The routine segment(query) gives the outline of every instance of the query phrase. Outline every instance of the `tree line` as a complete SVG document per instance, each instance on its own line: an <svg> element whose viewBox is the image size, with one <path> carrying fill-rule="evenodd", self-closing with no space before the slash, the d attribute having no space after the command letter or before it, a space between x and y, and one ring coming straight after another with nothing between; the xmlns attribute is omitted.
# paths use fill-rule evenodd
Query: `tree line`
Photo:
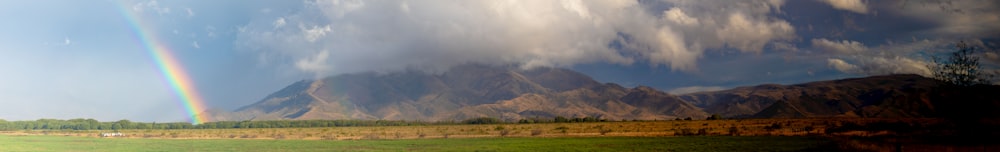
<svg viewBox="0 0 1000 152"><path fill-rule="evenodd" d="M166 123L148 122L133 122L129 120L123 120L107 122L101 122L94 119L84 119L82 118L65 120L53 119L44 119L21 121L7 121L0 118L0 130L6 131L19 130L116 130L139 129L220 129L243 128L297 128L320 127L349 127L372 126L412 126L435 125L474 124L494 124L517 123L564 123L587 122L604 122L610 120L593 117L569 118L558 116L553 118L531 118L521 119L515 122L511 122L491 117L484 117L472 118L461 121L440 121L434 122L416 121L394 120L275 120L253 121L226 121L210 122L199 124L194 124L183 122L170 122Z"/></svg>
<svg viewBox="0 0 1000 152"><path fill-rule="evenodd" d="M13 130L115 130L138 129L215 129L238 128L293 128L316 127L339 127L362 126L402 126L442 124L455 122L426 122L414 121L392 120L279 120L257 121L226 121L210 122L199 124L194 124L183 122L157 123L158 122L134 122L127 120L122 120L110 122L100 122L94 119L81 119L60 120L56 119L43 119L24 121L8 121L0 119L0 130L4 130L8 131Z"/></svg>
<svg viewBox="0 0 1000 152"><path fill-rule="evenodd" d="M56 119L41 119L29 121L8 121L0 119L0 130L82 130L110 130L133 129L191 129L197 127L189 123L178 122L168 123L154 123L133 122L126 120L122 120L111 122L100 122L94 119L81 119L60 120Z"/></svg>

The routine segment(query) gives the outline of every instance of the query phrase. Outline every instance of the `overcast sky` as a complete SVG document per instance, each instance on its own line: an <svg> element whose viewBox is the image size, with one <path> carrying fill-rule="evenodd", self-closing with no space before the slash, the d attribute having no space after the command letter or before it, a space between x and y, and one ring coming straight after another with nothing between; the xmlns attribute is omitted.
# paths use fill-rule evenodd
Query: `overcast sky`
<svg viewBox="0 0 1000 152"><path fill-rule="evenodd" d="M144 29L170 48L187 71L210 108L231 110L257 101L268 94L296 81L340 74L374 71L387 72L409 69L438 72L454 65L473 62L502 65L520 65L526 68L547 66L571 68L592 76L603 82L612 82L631 87L645 85L676 93L710 90L768 83L787 84L852 77L901 73L927 75L930 56L949 52L959 40L984 49L976 55L981 57L985 66L995 70L1000 60L997 41L1000 35L1000 3L993 0L958 0L954 1L768 0L724 1L642 0L536 0L518 1L476 0L364 1L341 0L221 1L182 0L176 1L33 0L0 2L0 119L15 120L93 118L103 121L126 119L137 121L186 121L184 109L146 49L137 39L136 33L123 13L134 13Z"/></svg>

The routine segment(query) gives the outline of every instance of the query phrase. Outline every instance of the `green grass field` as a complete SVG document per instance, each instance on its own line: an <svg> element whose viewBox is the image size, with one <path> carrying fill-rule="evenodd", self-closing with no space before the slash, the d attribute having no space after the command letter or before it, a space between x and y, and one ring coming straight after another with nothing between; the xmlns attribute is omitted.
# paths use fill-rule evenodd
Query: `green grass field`
<svg viewBox="0 0 1000 152"><path fill-rule="evenodd" d="M431 139L373 140L279 140L257 139L156 139L134 138L106 138L34 135L22 136L0 135L0 151L788 151L815 150L829 144L828 140L812 137L757 136L753 137L710 136L658 137L585 137L569 138L565 137L553 138L465 138Z"/></svg>

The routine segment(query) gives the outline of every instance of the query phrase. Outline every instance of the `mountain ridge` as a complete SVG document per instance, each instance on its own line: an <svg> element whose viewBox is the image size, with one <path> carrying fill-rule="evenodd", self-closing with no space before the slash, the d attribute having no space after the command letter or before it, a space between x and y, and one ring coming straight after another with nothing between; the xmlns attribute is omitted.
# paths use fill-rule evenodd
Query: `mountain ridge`
<svg viewBox="0 0 1000 152"><path fill-rule="evenodd" d="M614 83L600 83L585 75L568 69L543 67L528 69L471 64L456 67L439 74L408 72L381 74L372 73L346 74L328 77L322 79L298 81L256 102L231 112L215 110L202 112L215 121L302 119L372 119L438 121L460 120L478 117L494 117L509 121L531 118L564 116L569 117L591 117L614 120L633 119L659 120L691 117L695 119L702 119L712 114L720 114L725 117L750 118L852 117L929 117L938 115L940 99L935 96L943 82L913 74L876 76L811 82L791 85L766 84L715 91L699 92L677 95L645 86L626 88ZM987 95L980 98L996 103L995 95ZM995 85L985 89L999 90Z"/></svg>

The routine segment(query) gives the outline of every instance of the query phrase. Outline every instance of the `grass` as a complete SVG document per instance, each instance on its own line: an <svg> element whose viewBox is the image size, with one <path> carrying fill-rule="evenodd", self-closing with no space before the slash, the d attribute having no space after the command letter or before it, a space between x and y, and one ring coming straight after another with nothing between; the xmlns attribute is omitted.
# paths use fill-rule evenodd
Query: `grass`
<svg viewBox="0 0 1000 152"><path fill-rule="evenodd" d="M727 136L646 137L583 137L527 138L523 137L513 138L453 138L382 140L281 140L259 139L158 139L136 138L102 138L88 137L32 135L22 136L0 135L0 147L5 151L797 151L815 149L828 144L829 140L812 137L758 136L733 137Z"/></svg>
<svg viewBox="0 0 1000 152"><path fill-rule="evenodd" d="M946 122L940 119L872 118L826 118L822 119L761 119L673 121L636 121L569 123L448 125L299 128L200 129L135 129L114 131L106 130L22 130L0 131L0 151L801 151L833 151L837 150L856 151L893 151L902 145L903 149L1000 149L1000 145L993 142L969 146L931 141L913 140L899 140L921 135L936 135L949 132ZM902 130L852 130L826 133L827 129L849 128L847 124L857 124L857 128L893 128L891 124L903 124ZM101 138L97 135L103 132L121 132L125 137ZM846 137L870 137L876 140L858 140Z"/></svg>

